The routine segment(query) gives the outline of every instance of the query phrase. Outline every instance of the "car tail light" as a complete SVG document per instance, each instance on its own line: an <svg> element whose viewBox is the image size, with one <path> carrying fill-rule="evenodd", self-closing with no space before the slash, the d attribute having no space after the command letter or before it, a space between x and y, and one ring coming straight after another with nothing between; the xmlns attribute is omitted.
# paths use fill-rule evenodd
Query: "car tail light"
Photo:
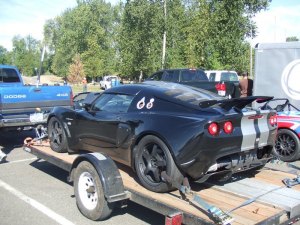
<svg viewBox="0 0 300 225"><path fill-rule="evenodd" d="M271 126L275 126L277 123L277 115L272 115L271 117L270 115L269 122Z"/></svg>
<svg viewBox="0 0 300 225"><path fill-rule="evenodd" d="M233 127L232 122L228 121L224 123L223 129L226 134L228 134L232 133L233 129Z"/></svg>
<svg viewBox="0 0 300 225"><path fill-rule="evenodd" d="M219 83L215 85L217 91L225 91L226 89L226 84L224 83Z"/></svg>
<svg viewBox="0 0 300 225"><path fill-rule="evenodd" d="M70 105L73 106L74 106L74 100L73 102L74 98L73 93L71 89L70 94Z"/></svg>
<svg viewBox="0 0 300 225"><path fill-rule="evenodd" d="M183 221L183 217L181 213L177 213L177 214L169 216L168 215L165 219L165 225L181 225Z"/></svg>
<svg viewBox="0 0 300 225"><path fill-rule="evenodd" d="M214 122L210 124L208 128L208 132L212 135L214 136L218 134L219 130L219 127L217 123Z"/></svg>
<svg viewBox="0 0 300 225"><path fill-rule="evenodd" d="M226 94L226 85L223 81L223 83L219 83L215 85L216 90L218 91L218 95L223 96L227 95Z"/></svg>

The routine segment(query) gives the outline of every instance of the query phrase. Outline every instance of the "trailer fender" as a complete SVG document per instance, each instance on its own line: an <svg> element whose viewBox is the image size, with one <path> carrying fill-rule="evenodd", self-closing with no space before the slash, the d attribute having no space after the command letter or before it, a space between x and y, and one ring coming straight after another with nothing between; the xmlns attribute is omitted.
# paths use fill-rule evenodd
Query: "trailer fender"
<svg viewBox="0 0 300 225"><path fill-rule="evenodd" d="M129 193L125 191L121 175L115 163L111 158L100 153L89 153L78 156L73 163L70 172L69 181L73 181L74 177L74 172L80 162L84 161L88 161L93 165L96 170L98 174L103 187L104 196L108 202L114 202L122 200L129 198Z"/></svg>

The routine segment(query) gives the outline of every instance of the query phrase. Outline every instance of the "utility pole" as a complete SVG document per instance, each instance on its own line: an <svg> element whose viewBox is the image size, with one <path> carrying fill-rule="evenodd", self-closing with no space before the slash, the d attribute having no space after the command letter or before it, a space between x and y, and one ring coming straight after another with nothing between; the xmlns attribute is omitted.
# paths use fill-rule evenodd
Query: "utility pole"
<svg viewBox="0 0 300 225"><path fill-rule="evenodd" d="M163 39L162 54L162 68L163 70L165 66L165 62L166 48L166 28L167 16L167 12L166 1L168 0L164 0L164 28Z"/></svg>
<svg viewBox="0 0 300 225"><path fill-rule="evenodd" d="M252 74L252 37L253 39L252 35L253 37L252 28L251 26L251 32L250 47L250 74L249 74L251 79L253 79Z"/></svg>

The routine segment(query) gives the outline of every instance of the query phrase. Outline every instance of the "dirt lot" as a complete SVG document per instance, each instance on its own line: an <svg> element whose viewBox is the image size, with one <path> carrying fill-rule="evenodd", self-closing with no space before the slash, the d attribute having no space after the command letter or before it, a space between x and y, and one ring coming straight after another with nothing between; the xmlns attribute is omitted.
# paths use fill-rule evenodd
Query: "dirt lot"
<svg viewBox="0 0 300 225"><path fill-rule="evenodd" d="M48 83L46 84L52 85L56 83L63 83L63 79L60 77L53 75L42 75L40 78L41 84ZM37 78L37 76L30 77L22 76L23 80L25 84L36 84Z"/></svg>
<svg viewBox="0 0 300 225"><path fill-rule="evenodd" d="M53 75L42 75L40 78L40 83L42 84L46 84L51 85L58 84L63 85L63 79L60 77ZM37 76L31 77L22 76L24 83L27 84L35 85L37 80ZM92 84L93 83L89 83L88 86L87 91L94 92L96 92L101 91L98 83ZM80 84L71 85L74 94L84 91L83 90L82 85Z"/></svg>

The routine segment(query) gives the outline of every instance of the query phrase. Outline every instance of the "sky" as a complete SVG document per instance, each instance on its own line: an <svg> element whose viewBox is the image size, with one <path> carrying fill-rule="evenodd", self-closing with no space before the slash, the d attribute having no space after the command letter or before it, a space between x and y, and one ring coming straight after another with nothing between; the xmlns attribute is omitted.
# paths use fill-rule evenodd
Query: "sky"
<svg viewBox="0 0 300 225"><path fill-rule="evenodd" d="M43 40L43 27L46 20L55 18L55 17L60 15L68 8L76 7L76 0L0 0L0 45L4 47L8 50L11 50L12 46L12 38L17 35L24 37L29 35L38 40ZM256 43L272 42L285 42L286 37L295 36L300 38L300 28L299 24L300 18L300 0L272 0L269 10L260 12L253 20L255 21L258 28L258 36L250 41L253 47ZM118 0L110 0L112 3Z"/></svg>

